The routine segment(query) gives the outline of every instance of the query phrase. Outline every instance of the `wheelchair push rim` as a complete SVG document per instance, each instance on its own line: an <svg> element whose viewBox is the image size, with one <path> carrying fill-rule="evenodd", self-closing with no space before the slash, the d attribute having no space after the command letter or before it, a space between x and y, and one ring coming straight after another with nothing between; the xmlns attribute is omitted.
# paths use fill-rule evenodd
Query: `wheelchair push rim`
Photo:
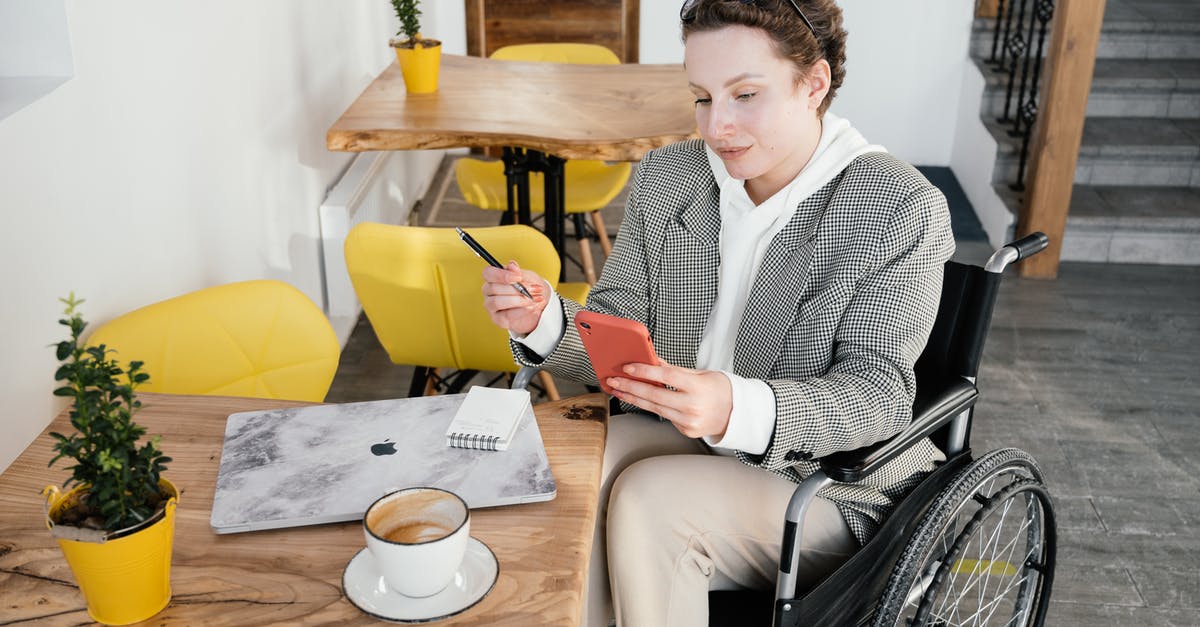
<svg viewBox="0 0 1200 627"><path fill-rule="evenodd" d="M920 525L910 545L898 563L880 605L874 624L892 626L922 625L949 626L1001 625L1012 626L1041 625L1045 616L1053 577L1056 536L1052 504L1035 461L1027 454L1016 449L1001 449L984 455L961 472L939 498Z"/></svg>

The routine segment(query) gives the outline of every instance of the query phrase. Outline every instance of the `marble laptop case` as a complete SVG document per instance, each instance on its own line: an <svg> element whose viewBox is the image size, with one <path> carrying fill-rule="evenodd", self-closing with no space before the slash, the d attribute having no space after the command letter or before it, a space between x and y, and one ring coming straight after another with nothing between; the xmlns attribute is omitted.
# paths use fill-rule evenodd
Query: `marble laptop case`
<svg viewBox="0 0 1200 627"><path fill-rule="evenodd" d="M245 412L228 416L210 524L217 534L356 520L376 498L396 489L413 486L435 486L460 494L472 509L549 500L556 496L556 488L536 420L526 414L506 451L496 452L447 447L445 431L466 394L450 395Z"/></svg>

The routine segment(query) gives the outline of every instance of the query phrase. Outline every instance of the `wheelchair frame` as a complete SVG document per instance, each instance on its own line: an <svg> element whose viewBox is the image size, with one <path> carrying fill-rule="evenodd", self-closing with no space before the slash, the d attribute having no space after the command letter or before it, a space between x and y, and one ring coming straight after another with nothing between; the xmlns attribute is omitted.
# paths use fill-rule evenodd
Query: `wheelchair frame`
<svg viewBox="0 0 1200 627"><path fill-rule="evenodd" d="M772 622L776 626L823 625L986 625L1017 585L1006 625L1042 625L1053 582L1056 536L1053 508L1039 468L1033 458L1018 449L997 449L974 459L969 444L970 428L978 392L975 382L1002 272L1010 264L1042 251L1049 242L1043 233L1035 233L998 249L982 268L948 261L938 314L930 340L917 365L918 393L910 426L892 439L853 451L842 452L820 459L822 469L800 482L787 508ZM834 482L857 482L928 436L948 457L901 502L869 542L835 572L798 598L792 565L799 560L803 516L821 489ZM1015 537L1001 548L997 540L1015 503L1023 499L1025 513ZM999 549L1005 559L969 559L962 556L978 538L979 551ZM962 591L936 602L947 588L953 593L964 570L967 578ZM1012 559L1019 545L1028 545L1018 566ZM999 598L986 597L994 574Z"/></svg>

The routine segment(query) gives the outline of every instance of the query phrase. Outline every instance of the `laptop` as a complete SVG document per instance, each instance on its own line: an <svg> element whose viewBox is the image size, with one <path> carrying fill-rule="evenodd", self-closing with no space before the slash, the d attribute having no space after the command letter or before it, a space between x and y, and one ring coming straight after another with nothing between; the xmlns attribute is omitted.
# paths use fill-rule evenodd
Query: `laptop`
<svg viewBox="0 0 1200 627"><path fill-rule="evenodd" d="M404 487L431 486L450 490L461 496L472 509L552 500L557 490L536 421L530 411L523 415L507 451L498 452L447 447L446 429L466 395L457 394L367 402L321 405L237 413L228 416L210 523L213 530L220 534L359 520L372 502L384 494Z"/></svg>

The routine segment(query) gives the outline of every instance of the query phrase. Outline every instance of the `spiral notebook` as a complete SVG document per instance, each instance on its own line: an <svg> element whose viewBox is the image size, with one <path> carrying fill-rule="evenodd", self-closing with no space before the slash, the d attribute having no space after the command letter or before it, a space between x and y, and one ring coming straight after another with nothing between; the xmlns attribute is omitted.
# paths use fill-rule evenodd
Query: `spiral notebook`
<svg viewBox="0 0 1200 627"><path fill-rule="evenodd" d="M444 434L468 394L448 395L352 403L316 405L238 413L228 416L210 522L215 533L231 533L362 519L366 507L381 495L408 486L435 486L460 494L471 509L551 500L556 496L556 487L536 419L531 412L522 415L504 453L447 447Z"/></svg>
<svg viewBox="0 0 1200 627"><path fill-rule="evenodd" d="M460 406L446 432L446 445L455 447L479 450L498 451L507 451L512 437L523 418L534 416L529 391L472 386Z"/></svg>

